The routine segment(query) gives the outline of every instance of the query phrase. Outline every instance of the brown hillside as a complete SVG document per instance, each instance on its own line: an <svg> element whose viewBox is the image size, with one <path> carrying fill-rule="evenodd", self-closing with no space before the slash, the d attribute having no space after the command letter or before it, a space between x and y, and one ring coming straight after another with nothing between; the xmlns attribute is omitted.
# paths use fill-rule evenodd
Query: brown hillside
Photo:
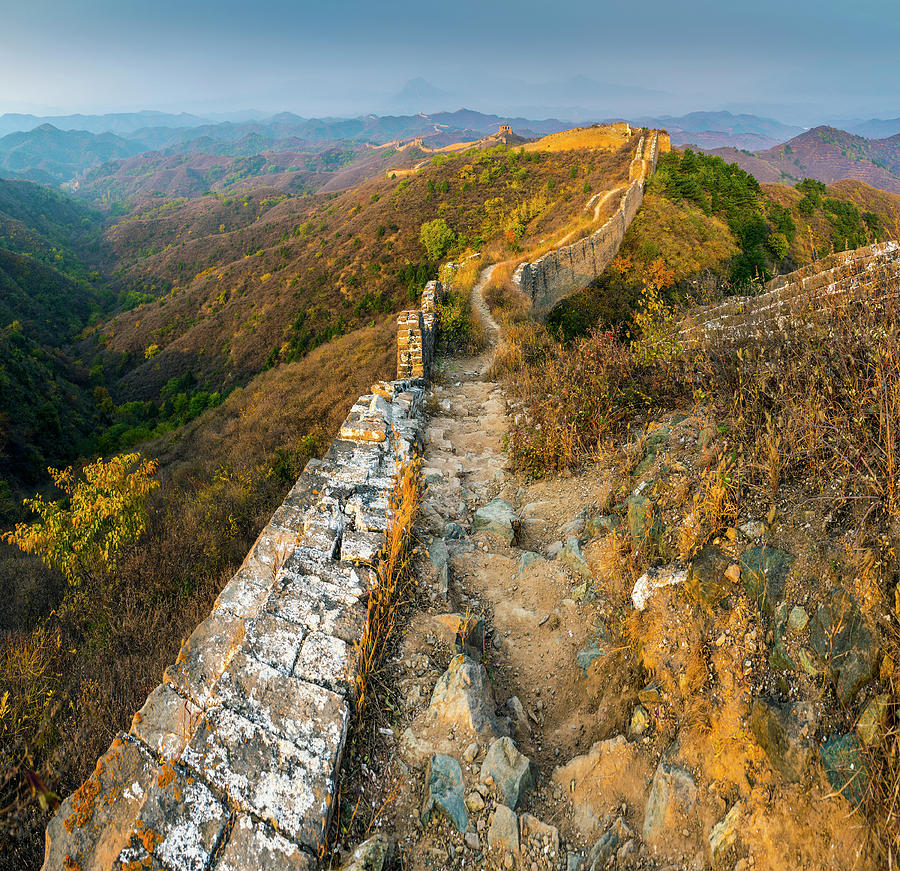
<svg viewBox="0 0 900 871"><path fill-rule="evenodd" d="M139 212L111 228L107 236L118 263L120 288L150 294L159 298L117 316L98 331L108 352L129 355L133 367L120 386L120 395L150 398L173 376L190 371L223 387L247 382L285 343L316 344L402 309L436 268L418 238L421 224L442 217L457 235L451 254L492 244L513 253L533 247L564 228L581 210L590 191L613 188L626 180L631 147L626 145L611 153L587 149L530 154L501 147L438 157L410 179L374 178L338 195L288 196L271 189L255 191L244 197L205 197L187 201L173 201Z"/></svg>

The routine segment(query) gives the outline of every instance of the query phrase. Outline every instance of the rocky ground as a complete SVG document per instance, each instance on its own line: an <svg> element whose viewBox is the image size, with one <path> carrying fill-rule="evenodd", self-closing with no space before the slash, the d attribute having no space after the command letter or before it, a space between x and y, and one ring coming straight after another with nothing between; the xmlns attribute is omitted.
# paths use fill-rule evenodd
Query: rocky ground
<svg viewBox="0 0 900 871"><path fill-rule="evenodd" d="M692 496L721 456L725 437L709 419L679 413L641 424L599 463L578 475L528 483L506 472L503 447L508 414L517 412L489 372L498 330L480 299L485 273L473 298L486 324L490 348L476 358L444 361L431 393L421 534L429 553L423 561L420 605L408 621L392 670L398 710L370 776L384 800L376 835L347 867L378 868L389 853L397 867L597 871L608 868L845 869L878 867L867 824L857 806L866 787L866 747L876 743L886 715L875 680L883 663L858 581L859 567L834 538L823 548L828 520L809 507L759 504L683 563L677 560L677 536L692 523Z"/></svg>

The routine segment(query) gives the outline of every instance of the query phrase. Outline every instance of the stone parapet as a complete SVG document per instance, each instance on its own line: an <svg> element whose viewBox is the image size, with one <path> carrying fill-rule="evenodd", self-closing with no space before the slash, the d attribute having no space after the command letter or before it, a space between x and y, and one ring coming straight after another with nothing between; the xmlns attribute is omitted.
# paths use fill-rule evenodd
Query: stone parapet
<svg viewBox="0 0 900 871"><path fill-rule="evenodd" d="M764 293L751 297L732 297L719 304L697 310L686 317L681 326L680 337L682 344L689 349L699 346L710 339L735 344L760 340L784 328L796 319L834 300L853 294L875 299L896 295L900 286L900 243L889 241L846 252L836 253L787 275L777 277L768 283Z"/></svg>
<svg viewBox="0 0 900 871"><path fill-rule="evenodd" d="M420 376L429 370L435 306L440 302L441 285L433 281L423 295L423 311L404 313L416 377L378 383L355 403L324 457L309 463L203 621L184 643L176 660L133 719L129 733L118 736L89 779L64 801L48 826L43 871L77 868L81 871L251 871L308 871L315 868L326 838L354 695L358 648L368 617L368 596L378 582L372 566L384 544L390 518L390 497L401 465L423 448L425 388Z"/></svg>
<svg viewBox="0 0 900 871"><path fill-rule="evenodd" d="M561 299L590 285L609 265L617 254L627 229L641 205L646 181L655 169L660 151L658 131L652 131L640 138L630 168L630 182L621 197L616 211L605 224L588 236L570 245L558 248L532 262L522 263L515 271L513 280L531 301L535 314L547 314Z"/></svg>

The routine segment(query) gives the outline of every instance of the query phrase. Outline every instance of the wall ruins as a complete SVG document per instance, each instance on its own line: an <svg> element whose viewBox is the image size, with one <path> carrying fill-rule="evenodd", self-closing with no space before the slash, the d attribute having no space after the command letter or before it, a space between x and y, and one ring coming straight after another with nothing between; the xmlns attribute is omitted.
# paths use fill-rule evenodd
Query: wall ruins
<svg viewBox="0 0 900 871"><path fill-rule="evenodd" d="M532 262L520 264L512 279L529 298L535 314L546 314L565 297L590 285L609 265L617 254L627 229L641 205L646 181L655 169L660 154L670 150L669 137L662 131L653 131L640 138L629 171L629 183L621 197L615 214L601 227L590 235L570 245L558 248Z"/></svg>
<svg viewBox="0 0 900 871"><path fill-rule="evenodd" d="M729 298L720 304L698 310L685 318L681 330L681 341L687 349L693 348L714 337L717 341L738 344L762 339L777 331L796 317L831 300L853 293L879 299L900 289L900 243L889 241L854 250L834 254L787 275L777 277L766 285L767 291L757 296Z"/></svg>
<svg viewBox="0 0 900 871"><path fill-rule="evenodd" d="M129 871L143 868L172 871L312 870L326 837L354 694L358 645L367 621L367 599L377 580L372 565L385 541L391 495L401 463L422 450L425 386L421 376L430 372L436 306L442 289L435 281L425 289L422 311L403 313L400 322L417 326L398 336L398 367L415 375L377 384L356 402L323 459L310 462L204 620L183 645L177 659L134 718L128 734L120 734L85 783L64 801L47 828L44 870Z"/></svg>

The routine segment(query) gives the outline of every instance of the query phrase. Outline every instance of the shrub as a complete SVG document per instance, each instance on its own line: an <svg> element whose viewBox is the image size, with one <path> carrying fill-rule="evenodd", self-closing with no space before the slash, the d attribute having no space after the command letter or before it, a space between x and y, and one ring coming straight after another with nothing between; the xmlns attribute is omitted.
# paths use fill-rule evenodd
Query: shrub
<svg viewBox="0 0 900 871"><path fill-rule="evenodd" d="M427 253L430 260L435 261L440 260L455 240L456 234L442 217L421 224L419 238Z"/></svg>

